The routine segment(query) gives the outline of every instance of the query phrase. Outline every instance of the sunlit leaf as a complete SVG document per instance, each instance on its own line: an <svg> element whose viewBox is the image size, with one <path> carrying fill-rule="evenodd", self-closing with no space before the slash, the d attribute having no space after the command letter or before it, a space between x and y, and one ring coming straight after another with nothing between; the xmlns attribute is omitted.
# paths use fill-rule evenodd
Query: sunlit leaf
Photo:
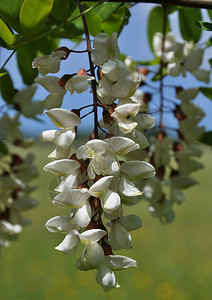
<svg viewBox="0 0 212 300"><path fill-rule="evenodd" d="M154 59L150 61L151 60L145 61L136 61L134 62L140 65L155 65L160 63L161 59L160 57L155 57Z"/></svg>
<svg viewBox="0 0 212 300"><path fill-rule="evenodd" d="M40 31L48 16L51 11L53 4L54 0L25 0L21 8L20 15L20 23L23 30L28 36L33 36L37 34Z"/></svg>
<svg viewBox="0 0 212 300"><path fill-rule="evenodd" d="M204 143L204 144L212 146L212 131L208 131L210 132L205 132L202 137L201 136L200 142Z"/></svg>
<svg viewBox="0 0 212 300"><path fill-rule="evenodd" d="M202 19L201 10L196 8L182 7L179 10L179 21L181 34L184 40L189 41L193 40L195 43L198 42L201 36L201 29L197 28L197 26L195 26L195 22L197 21L201 21Z"/></svg>
<svg viewBox="0 0 212 300"><path fill-rule="evenodd" d="M34 78L36 77L38 73L37 69L33 69L32 67L32 63L33 59L37 56L36 48L32 45L34 44L27 44L27 45L20 47L17 52L17 56L18 66L22 76L24 83L28 85L32 84L34 82Z"/></svg>
<svg viewBox="0 0 212 300"><path fill-rule="evenodd" d="M13 35L12 33L8 27L1 18L0 20L0 37L9 45L11 45L13 42Z"/></svg>
<svg viewBox="0 0 212 300"><path fill-rule="evenodd" d="M195 22L196 25L203 30L210 31L212 31L212 23L202 21L199 21Z"/></svg>
<svg viewBox="0 0 212 300"><path fill-rule="evenodd" d="M21 33L22 33L22 31L19 20L19 15L22 3L23 3L23 0L1 0L0 3L0 16L7 24L8 25L13 28L16 32Z"/></svg>
<svg viewBox="0 0 212 300"><path fill-rule="evenodd" d="M123 5L123 3L119 2L107 2L103 3L99 6L93 9L93 11L97 13L102 19L104 21L106 21L112 14L116 12L119 7Z"/></svg>
<svg viewBox="0 0 212 300"><path fill-rule="evenodd" d="M112 14L103 24L101 30L107 33L108 33L109 36L111 36L113 32L117 32L119 35L124 25L128 24L129 19L131 15L129 9L128 10L127 6L122 6L115 12L117 13Z"/></svg>
<svg viewBox="0 0 212 300"><path fill-rule="evenodd" d="M12 80L7 70L3 69L1 74L6 74L3 76L1 76L0 81L1 94L3 99L9 104L12 104L13 102L14 91L13 84Z"/></svg>
<svg viewBox="0 0 212 300"><path fill-rule="evenodd" d="M156 32L163 32L164 16L164 11L162 7L158 6L152 9L149 15L148 22L148 39L150 47L153 53L153 48L152 44L153 40L153 36L154 36ZM168 17L166 23L166 28L165 30L166 32L171 31Z"/></svg>

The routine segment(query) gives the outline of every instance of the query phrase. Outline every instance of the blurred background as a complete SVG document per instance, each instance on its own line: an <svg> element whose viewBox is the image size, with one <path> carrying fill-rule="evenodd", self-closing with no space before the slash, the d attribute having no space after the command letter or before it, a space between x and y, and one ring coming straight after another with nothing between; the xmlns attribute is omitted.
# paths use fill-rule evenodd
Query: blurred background
<svg viewBox="0 0 212 300"><path fill-rule="evenodd" d="M119 254L131 257L137 261L138 265L137 269L116 272L117 282L122 286L105 294L95 280L95 271L83 272L76 269L74 265L80 254L80 250L72 256L68 256L54 249L63 239L62 235L49 233L45 227L46 221L52 217L58 215L66 214L68 210L53 206L48 195L48 187L53 176L43 171L43 166L49 162L48 155L53 149L52 145L36 143L31 150L36 156L36 162L40 175L39 179L34 180L34 185L39 187L32 195L39 203L38 207L26 212L25 216L32 221L32 225L25 227L18 240L11 243L10 247L2 250L0 257L0 300L65 300L72 299L76 300L97 299L113 299L117 297L121 299L168 300L201 300L210 299L212 280L211 274L212 266L212 241L211 216L212 206L210 188L212 161L210 148L204 148L204 154L201 160L205 165L205 169L199 171L192 176L198 180L199 184L186 191L186 201L176 208L176 219L171 225L163 225L151 216L147 209L147 203L141 201L134 207L125 209L125 213L135 213L140 216L143 222L142 228L132 233L133 247L130 251L118 251ZM126 26L120 36L119 42L120 50L137 60L148 60L153 58L147 39L147 16L153 6L148 4L141 4L131 9L132 15L128 26ZM41 131L54 128L46 116L41 116L43 123L23 119L22 129L27 135L32 133L36 137ZM68 66L62 65L61 74L74 72L83 65L87 66L87 57L76 55ZM196 101L209 115L202 121L208 130L212 130L211 113L211 101L201 95ZM76 104L82 107L87 101L88 94L67 96L62 107L70 109L70 100L73 109ZM13 70L12 74L19 90L24 86L17 72L14 59L6 67ZM85 135L91 131L93 126L92 121L88 119L81 127L81 133ZM177 38L181 39L175 16L173 14L172 23ZM195 86L198 82L189 76L183 82L189 87ZM46 94L41 87L35 96L36 100L43 100ZM207 61L212 55L207 52L204 63L205 68L209 68ZM5 61L5 53L1 52L1 62ZM182 78L178 78L177 84L182 84ZM205 31L201 40L207 39ZM175 77L169 81L176 84ZM168 123L173 120L167 118ZM22 149L22 155L26 154Z"/></svg>

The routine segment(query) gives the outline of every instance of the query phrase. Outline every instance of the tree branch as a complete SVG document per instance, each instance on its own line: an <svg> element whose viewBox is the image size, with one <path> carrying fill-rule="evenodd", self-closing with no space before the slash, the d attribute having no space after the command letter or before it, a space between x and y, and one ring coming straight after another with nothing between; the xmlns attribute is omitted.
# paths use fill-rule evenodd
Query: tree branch
<svg viewBox="0 0 212 300"><path fill-rule="evenodd" d="M76 0L78 7L80 11L83 24L85 32L86 41L90 67L91 76L95 77L94 65L93 64L91 58L91 45L88 27L87 24L86 19L83 13L83 9L80 0ZM93 103L94 121L94 138L98 139L98 123L97 102L96 84L96 80L92 80L91 83L91 85L93 93Z"/></svg>
<svg viewBox="0 0 212 300"><path fill-rule="evenodd" d="M188 7L199 8L212 9L212 1L210 0L137 0L131 2L138 3L152 3L164 5L169 6L169 5L176 6L183 6ZM105 2L114 2L114 0L109 0ZM121 2L130 2L128 1L118 1Z"/></svg>

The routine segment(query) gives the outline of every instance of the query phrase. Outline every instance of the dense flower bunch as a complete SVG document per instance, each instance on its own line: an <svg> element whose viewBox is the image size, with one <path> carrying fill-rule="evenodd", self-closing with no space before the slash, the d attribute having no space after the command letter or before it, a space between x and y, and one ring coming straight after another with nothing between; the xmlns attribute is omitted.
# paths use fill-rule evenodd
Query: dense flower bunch
<svg viewBox="0 0 212 300"><path fill-rule="evenodd" d="M169 110L175 118L178 125L176 128L166 128L166 124L161 123L149 133L151 144L145 151L137 150L132 155L128 154L128 159L139 155L148 161L156 168L156 176L147 180L148 181L138 183L138 185L144 192L144 199L149 202L149 211L163 223L168 223L173 221L175 217L174 206L183 202L184 198L183 190L197 183L189 174L204 167L197 159L202 155L198 142L205 131L204 126L197 125L205 115L201 108L193 101L199 93L199 88L190 88L186 89L176 86L176 100L168 100L168 104L172 103L173 108ZM194 48L194 44L183 41L182 43L176 42L174 34L168 32L165 36L163 54L162 51L162 45L163 35L160 33L156 33L153 39L153 45L156 56L161 57L163 65L167 67L167 73L171 76L178 76L182 71L184 77L187 71L191 72L199 81L209 82L210 71L199 68L203 57L204 49ZM132 74L140 72L138 66L127 56L126 60ZM143 110L147 111L152 99L150 97L148 102L145 103L147 107L143 106ZM163 98L163 107L166 107L166 102L167 96ZM156 94L157 87L153 92Z"/></svg>
<svg viewBox="0 0 212 300"><path fill-rule="evenodd" d="M153 44L154 50L157 56L162 57L162 59L167 65L167 73L171 76L178 76L182 73L183 76L186 76L186 72L189 72L200 81L204 81L205 83L209 83L210 77L210 70L201 69L200 67L204 53L204 48L195 47L193 42L187 42L185 41L181 42L177 42L173 33L171 32L166 33L165 37L164 50L162 54L162 49L163 33L157 32L154 36L153 40Z"/></svg>
<svg viewBox="0 0 212 300"><path fill-rule="evenodd" d="M46 226L50 232L59 232L66 236L56 249L66 254L73 254L81 243L85 246L76 264L77 269L86 270L97 269L96 281L107 291L120 286L116 282L114 271L123 269L136 267L136 261L127 257L113 254L114 250L131 249L131 236L129 231L141 228L141 219L135 215L124 215L123 205L132 205L136 203L142 194L134 182L154 176L155 170L152 165L139 159L127 161L126 156L138 149L143 149L149 145L144 133L146 129L154 126L156 120L148 115L140 112L142 105L142 100L136 91L143 77L139 74L132 76L124 63L119 59L120 53L117 43L117 34L113 33L111 39L104 32L95 37L93 44L94 48L91 53L92 61L98 68L97 106L103 109L103 119L98 127L107 137L100 139L92 133L88 142L74 151L72 147L77 131L77 126L81 123L80 114L80 109L71 111L60 108L61 102L52 100L53 105L46 99L44 103L48 102L48 109L45 113L59 129L43 131L40 135L40 140L54 142L55 150L48 156L54 160L45 166L44 170L55 174L61 183L55 188L56 195L53 200L53 204L69 208L69 215L57 216L47 221ZM66 75L59 79L49 76L39 77L35 80L50 91L50 98L55 89L47 87L50 82L63 94L67 91L80 93L91 87L88 81L96 81L95 77L89 75L82 68L76 75ZM41 61L44 72L53 72L58 69L52 65L52 59L44 58L47 64L43 65L43 59L36 58L33 63L33 67ZM105 126L107 131L100 127ZM58 65L58 60L54 63Z"/></svg>
<svg viewBox="0 0 212 300"><path fill-rule="evenodd" d="M15 239L22 230L23 226L29 224L30 220L22 216L22 212L36 206L37 202L29 196L34 189L34 187L30 185L30 181L35 178L38 174L37 170L33 163L34 156L30 153L23 157L16 151L17 147L26 148L30 146L34 143L34 140L30 138L26 139L19 128L19 119L21 114L29 118L31 118L42 111L42 105L38 102L32 102L32 97L36 88L36 84L15 93L13 100L13 107L19 112L12 116L11 116L5 112L1 115L0 122L0 183L0 248L9 246L11 240Z"/></svg>
<svg viewBox="0 0 212 300"><path fill-rule="evenodd" d="M202 153L197 142L204 132L204 126L198 126L198 124L204 116L204 112L191 100L198 94L198 88L192 88L190 89L182 90L176 94L176 98L181 100L181 104L177 104L173 112L179 124L179 128L177 132L177 136L168 136L165 129L161 129L156 136L151 136L151 145L147 152L151 163L156 167L156 175L153 179L148 179L143 188L144 192L144 197L149 203L149 211L163 223L168 223L174 221L175 213L173 207L177 204L181 204L184 200L183 190L194 185L198 182L190 176L191 173L204 167L196 158L200 157Z"/></svg>

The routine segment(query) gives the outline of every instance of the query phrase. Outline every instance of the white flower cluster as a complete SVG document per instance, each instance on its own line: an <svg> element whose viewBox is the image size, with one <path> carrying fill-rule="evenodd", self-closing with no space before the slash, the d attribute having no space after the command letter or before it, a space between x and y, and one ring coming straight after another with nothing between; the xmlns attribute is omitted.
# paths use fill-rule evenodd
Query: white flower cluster
<svg viewBox="0 0 212 300"><path fill-rule="evenodd" d="M35 189L29 185L29 184L32 179L38 175L37 169L33 164L34 156L30 154L23 158L16 151L16 147L26 148L31 146L35 141L31 138L24 138L24 135L20 129L20 116L22 115L28 118L34 118L43 111L43 107L39 101L32 101L33 96L37 87L35 83L19 91L12 91L14 95L11 102L11 107L18 112L12 116L10 114L1 112L2 114L0 118L0 248L9 246L11 240L15 239L24 226L30 223L29 220L22 216L22 211L32 208L38 203L28 195ZM13 148L13 152L9 150L11 144Z"/></svg>
<svg viewBox="0 0 212 300"><path fill-rule="evenodd" d="M28 154L24 159L15 153L9 153L9 152L5 145L1 144L0 159L1 159L0 168L0 247L9 247L10 241L16 238L18 233L22 230L23 226L28 224L31 222L29 220L22 216L22 212L29 209L35 207L37 203L34 199L30 198L29 194L35 189L31 186L29 184L32 179L38 175L37 171L33 163L34 158L32 154ZM21 141L19 140L21 146L29 145L30 141L21 144Z"/></svg>
<svg viewBox="0 0 212 300"><path fill-rule="evenodd" d="M200 157L202 153L197 142L204 132L204 126L198 126L198 124L204 116L204 112L194 103L192 101L197 95L200 89L196 88L190 88L177 93L176 98L181 100L181 105L176 105L174 112L174 114L179 123L178 139L168 136L163 129L158 133L157 137L151 136L151 145L148 150L148 156L151 163L156 167L156 176L147 180L144 185L139 186L143 189L145 199L149 202L149 211L163 223L168 223L173 221L175 217L173 206L177 204L181 204L184 200L184 195L182 190L198 183L189 175L193 172L203 168L202 163L195 159Z"/></svg>
<svg viewBox="0 0 212 300"><path fill-rule="evenodd" d="M102 124L106 126L108 130L106 139L91 138L86 144L81 146L73 153L71 147L76 135L76 127L82 122L75 110L70 111L56 107L51 108L45 112L52 121L60 130L48 130L41 133L39 138L43 141L49 141L55 144L55 150L48 156L54 160L45 166L44 170L55 174L61 183L55 188L56 195L53 200L53 204L65 207L71 210L68 216L55 216L46 223L47 229L51 232L59 232L65 235L64 240L55 248L66 254L73 254L81 242L84 246L81 255L76 264L77 269L86 270L97 269L96 281L103 287L104 291L119 287L116 281L114 271L123 269L136 267L136 261L127 257L113 254L113 250L126 249L131 249L131 236L129 231L137 229L142 225L139 217L135 215L124 215L123 205L134 205L142 194L133 182L154 176L155 170L151 164L140 160L126 161L126 155L140 148L144 148L149 144L143 133L145 129L153 126L155 122L154 118L140 112L141 103L135 93L140 81L140 76L135 79L131 76L125 64L118 59L120 54L117 42L117 33L113 34L110 40L107 34L102 33L94 38L94 49L91 54L92 62L99 67L100 79L97 91L99 104L103 109L103 119ZM79 75L78 80L76 76L66 80L65 89L69 90L72 95L74 91L79 92L87 89L87 79L92 80L96 78L85 75ZM118 97L118 104L113 103ZM107 221L104 225L102 217ZM36 81L41 83L39 76Z"/></svg>
<svg viewBox="0 0 212 300"><path fill-rule="evenodd" d="M171 32L166 33L165 38L164 49L163 56L162 51L163 33L157 32L153 38L153 48L156 55L160 57L162 56L163 61L167 64L167 73L171 76L179 76L181 73L184 77L187 71L194 75L198 81L202 81L209 84L210 76L210 70L205 70L200 68L204 52L204 49L195 47L194 46L193 42L187 42L185 41L181 42L177 42L173 33Z"/></svg>

